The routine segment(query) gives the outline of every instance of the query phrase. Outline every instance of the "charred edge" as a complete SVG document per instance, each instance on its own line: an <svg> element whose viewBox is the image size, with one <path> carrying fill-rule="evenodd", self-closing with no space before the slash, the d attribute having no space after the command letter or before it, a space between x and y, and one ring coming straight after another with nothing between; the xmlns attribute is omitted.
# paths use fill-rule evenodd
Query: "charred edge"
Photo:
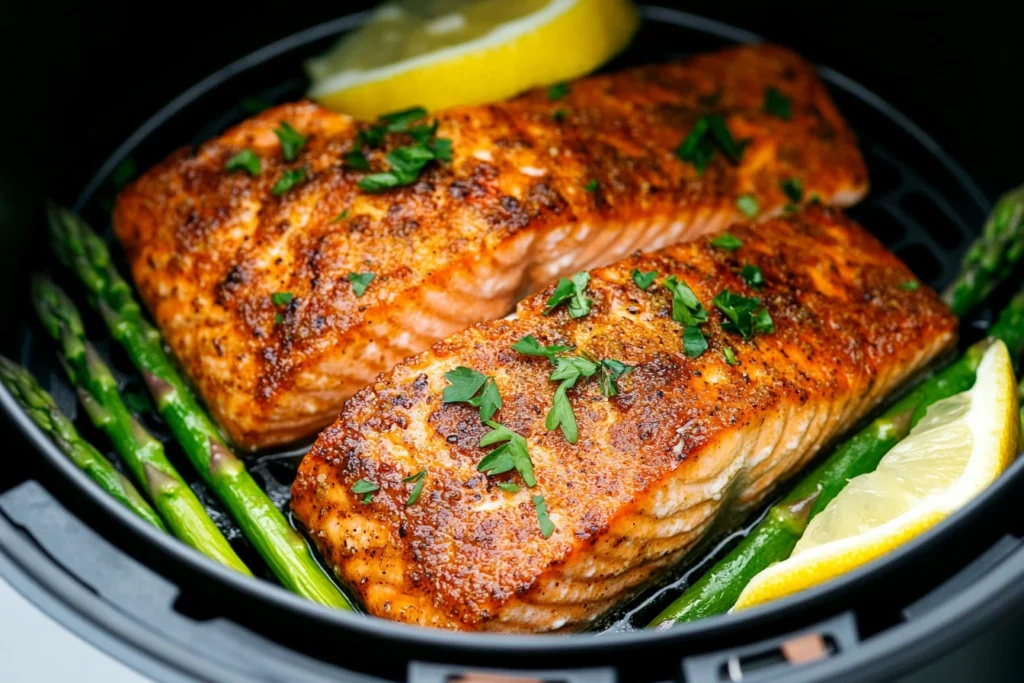
<svg viewBox="0 0 1024 683"><path fill-rule="evenodd" d="M171 493L175 491L181 485L178 481L149 463L144 463L144 471L149 492L154 496Z"/></svg>
<svg viewBox="0 0 1024 683"><path fill-rule="evenodd" d="M144 380L156 402L158 407L162 407L166 402L174 393L174 388L170 383L156 375L147 369L143 369L142 373Z"/></svg>
<svg viewBox="0 0 1024 683"><path fill-rule="evenodd" d="M772 514L776 521L792 534L797 536L802 535L809 521L812 509L822 490L820 484L815 492L799 500L779 505L773 508Z"/></svg>
<svg viewBox="0 0 1024 683"><path fill-rule="evenodd" d="M223 445L212 437L209 438L209 471L211 476L215 478L223 476L234 476L241 472L243 468L241 461Z"/></svg>

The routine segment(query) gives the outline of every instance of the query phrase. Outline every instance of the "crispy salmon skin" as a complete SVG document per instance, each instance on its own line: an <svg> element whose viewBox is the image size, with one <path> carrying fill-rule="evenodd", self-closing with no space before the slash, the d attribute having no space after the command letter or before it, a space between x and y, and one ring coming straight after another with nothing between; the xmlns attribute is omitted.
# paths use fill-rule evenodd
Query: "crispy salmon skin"
<svg viewBox="0 0 1024 683"><path fill-rule="evenodd" d="M867 189L866 171L854 139L810 65L791 52L773 46L747 46L689 59L588 78L571 84L565 97L553 101L543 89L503 103L438 112L438 138L451 140L452 161L430 164L414 184L374 194L358 189L357 182L368 174L343 162L366 125L307 102L274 107L194 150L182 150L142 176L119 195L114 217L115 230L127 252L136 284L164 335L215 416L238 445L257 448L310 435L335 419L343 400L399 360L468 325L507 314L519 298L566 274L717 229L739 216L736 200L745 194L765 214L796 200L782 189L786 181L800 180L803 198L844 205L856 201ZM710 160L703 173L675 153L700 119L719 113L742 153L733 162L709 132ZM408 134L394 133L367 155L373 171L386 170L385 153L413 141ZM286 163L277 134L284 121L308 140L293 161ZM259 173L225 170L228 160L247 148L259 156ZM303 169L306 177L284 192L273 192L287 172ZM766 111L765 102L771 88L788 104Z"/></svg>
<svg viewBox="0 0 1024 683"><path fill-rule="evenodd" d="M463 630L542 631L579 627L607 611L660 570L679 561L715 523L744 513L909 377L954 343L958 322L930 288L906 288L915 275L864 230L831 209L813 208L794 217L729 230L743 245L734 251L714 246L709 236L591 271L585 296L593 301L588 314L572 319L564 304L544 315L553 287L520 303L516 318L475 325L406 360L352 397L302 462L292 493L293 509L337 574L357 593L371 614L408 623ZM537 482L533 488L516 469L490 477L477 468L493 446L479 447L489 430L472 404L443 402L446 374L461 366L494 378L502 405L492 419L524 438ZM529 334L541 344L574 347L566 353L596 360L614 359L633 368L617 380L617 395L605 397L598 377L580 380L567 394L579 429L575 445L545 423L559 382L551 381L552 362L510 348ZM699 356L683 344L683 327L673 316L673 296L663 283L670 275L687 284L707 312L708 322L697 325L708 346ZM746 339L712 301L723 291L760 300L772 321ZM541 496L555 531L546 539L534 496ZM414 483L405 479L425 470L419 499L407 506ZM351 490L361 480L378 487L367 502ZM646 291L632 278L635 271L658 274ZM764 280L760 289L749 283L758 281L745 266L756 266ZM498 486L500 481L520 486L514 493Z"/></svg>

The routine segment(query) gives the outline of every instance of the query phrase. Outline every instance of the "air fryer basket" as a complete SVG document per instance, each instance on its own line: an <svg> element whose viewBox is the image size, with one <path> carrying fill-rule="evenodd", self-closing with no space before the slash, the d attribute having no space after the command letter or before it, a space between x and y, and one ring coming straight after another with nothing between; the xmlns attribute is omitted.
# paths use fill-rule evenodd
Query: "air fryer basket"
<svg viewBox="0 0 1024 683"><path fill-rule="evenodd" d="M130 661L147 658L166 679L187 675L219 680L372 680L366 674L397 680L444 681L468 668L529 672L546 681L681 680L693 681L748 680L833 678L911 666L1023 597L1024 548L1016 535L1024 526L1010 499L1021 490L1023 459L958 515L883 559L827 585L739 615L710 618L667 631L647 632L641 627L747 530L733 532L697 563L640 596L605 623L606 631L564 636L508 636L441 632L320 608L268 582L243 578L140 522L79 472L22 414L6 391L0 391L0 403L55 472L60 501L46 488L30 480L0 494L0 574L24 578L38 589L35 597L77 629L99 628L98 643ZM858 133L871 172L872 193L851 213L936 289L954 277L963 251L984 220L990 204L966 174L914 124L863 87L825 67L821 72L840 108ZM265 47L220 70L177 97L125 140L72 203L98 228L108 227L113 175L129 160L144 169L181 144L201 142L248 115L241 103L248 96L275 103L300 97L304 89L300 62L367 18L362 13L317 26ZM686 44L688 53L759 39L756 35L673 10L645 6L642 34L611 68L683 56L673 46ZM35 372L69 414L77 408L49 345L27 317L7 327L15 332L4 350ZM255 455L248 464L275 500L284 508L301 449ZM778 645L803 633L819 634L830 656L816 663L793 667ZM197 478L194 486L251 567L261 563ZM142 389L128 362L113 346L103 347L128 390ZM990 308L965 327L964 342L972 341L993 315ZM191 470L172 442L168 449L187 475ZM96 320L86 320L94 339L106 338ZM83 432L96 443L106 443L82 423ZM150 427L161 433L159 418L150 415Z"/></svg>

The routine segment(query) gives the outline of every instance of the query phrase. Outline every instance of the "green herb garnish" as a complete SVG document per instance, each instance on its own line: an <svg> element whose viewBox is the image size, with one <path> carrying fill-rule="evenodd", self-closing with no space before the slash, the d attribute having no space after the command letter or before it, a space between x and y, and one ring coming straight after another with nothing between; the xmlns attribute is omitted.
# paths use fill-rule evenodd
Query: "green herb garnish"
<svg viewBox="0 0 1024 683"><path fill-rule="evenodd" d="M593 301L584 295L591 278L589 272L582 271L573 275L571 279L565 278L560 279L552 295L547 302L544 315L548 315L563 302L567 302L567 309L571 318L579 318L587 315L590 311Z"/></svg>
<svg viewBox="0 0 1024 683"><path fill-rule="evenodd" d="M486 422L502 407L502 400L495 381L494 377L485 375L471 368L460 366L444 374L450 385L443 390L442 399L444 404L463 402L480 409L481 421Z"/></svg>
<svg viewBox="0 0 1024 683"><path fill-rule="evenodd" d="M409 185L416 181L427 164L432 160L451 161L451 142L446 139L435 139L428 142L418 142L412 145L393 149L386 157L391 170L387 172L373 174L360 179L357 184L360 189L369 192L381 192L394 187Z"/></svg>
<svg viewBox="0 0 1024 683"><path fill-rule="evenodd" d="M563 108L559 108L553 113L552 117L555 122L560 122L564 121L568 114L567 110Z"/></svg>
<svg viewBox="0 0 1024 683"><path fill-rule="evenodd" d="M516 493L520 491L521 487L516 484L512 482L499 482L495 485L502 490L511 493Z"/></svg>
<svg viewBox="0 0 1024 683"><path fill-rule="evenodd" d="M380 487L377 485L365 479L359 479L351 488L352 492L358 495L362 495L362 502L367 503L371 502L373 497L374 492L378 491Z"/></svg>
<svg viewBox="0 0 1024 683"><path fill-rule="evenodd" d="M291 162L295 160L306 143L308 138L300 134L287 122L281 120L279 128L274 129L274 132L280 141L285 161Z"/></svg>
<svg viewBox="0 0 1024 683"><path fill-rule="evenodd" d="M551 536L555 528L553 523L549 517L544 497L540 495L533 495L532 501L538 520L542 537L546 539Z"/></svg>
<svg viewBox="0 0 1024 683"><path fill-rule="evenodd" d="M917 291L920 287L920 283L915 280L904 281L900 286L900 289L904 291Z"/></svg>
<svg viewBox="0 0 1024 683"><path fill-rule="evenodd" d="M732 366L736 366L738 363L734 350L728 346L724 346L723 349L723 353L726 361L728 365Z"/></svg>
<svg viewBox="0 0 1024 683"><path fill-rule="evenodd" d="M737 142L730 132L723 116L719 114L713 114L698 119L690 133L677 148L676 153L681 160L692 164L699 174L703 174L717 147L736 165L741 161L746 142Z"/></svg>
<svg viewBox="0 0 1024 683"><path fill-rule="evenodd" d="M791 99L780 91L770 86L766 89L763 107L764 112L770 114L787 121L791 119Z"/></svg>
<svg viewBox="0 0 1024 683"><path fill-rule="evenodd" d="M480 448L495 444L502 444L486 455L477 466L477 470L486 473L489 477L516 469L529 488L536 485L532 461L529 455L525 438L502 425L493 421L485 421L492 430L484 435L479 442Z"/></svg>
<svg viewBox="0 0 1024 683"><path fill-rule="evenodd" d="M407 507L415 504L418 500L422 491L427 473L425 469L417 473L401 479L405 483L416 483L406 502Z"/></svg>
<svg viewBox="0 0 1024 683"><path fill-rule="evenodd" d="M732 252L742 247L743 242L729 233L725 233L711 240L710 244L715 247L727 250Z"/></svg>
<svg viewBox="0 0 1024 683"><path fill-rule="evenodd" d="M791 178L784 181L781 181L780 186L785 195L794 203L798 203L802 200L803 192L802 181L798 178Z"/></svg>
<svg viewBox="0 0 1024 683"><path fill-rule="evenodd" d="M305 167L297 169L286 170L283 175L273 187L271 192L275 196L280 196L306 179L307 171Z"/></svg>
<svg viewBox="0 0 1024 683"><path fill-rule="evenodd" d="M708 346L707 340L701 330L696 326L685 326L683 333L683 337L684 351L687 356L693 358L699 357L707 350Z"/></svg>
<svg viewBox="0 0 1024 683"><path fill-rule="evenodd" d="M337 223L343 220L348 217L349 213L348 209L344 210L330 221L331 225Z"/></svg>
<svg viewBox="0 0 1024 683"><path fill-rule="evenodd" d="M758 215L760 210L759 203L756 197L751 194L747 194L740 197L736 200L736 206L745 216L752 219Z"/></svg>
<svg viewBox="0 0 1024 683"><path fill-rule="evenodd" d="M365 171L369 171L371 167L364 152L359 149L353 149L345 154L343 158L343 162L346 167L356 170Z"/></svg>
<svg viewBox="0 0 1024 683"><path fill-rule="evenodd" d="M239 170L245 170L251 176L255 176L259 175L261 168L261 161L259 156L251 149L244 149L228 159L225 165L225 170L229 172Z"/></svg>
<svg viewBox="0 0 1024 683"><path fill-rule="evenodd" d="M679 280L674 276L669 276L660 285L672 293L672 316L675 321L689 328L708 321L708 315L706 310L690 287L684 282Z"/></svg>
<svg viewBox="0 0 1024 683"><path fill-rule="evenodd" d="M425 108L417 106L402 110L381 115L379 118L387 124L386 128L388 132L402 132L406 131L411 123L426 117L427 113Z"/></svg>
<svg viewBox="0 0 1024 683"><path fill-rule="evenodd" d="M755 289L761 289L763 286L765 281L761 271L757 266L750 264L743 266L741 272L741 276L745 282Z"/></svg>
<svg viewBox="0 0 1024 683"><path fill-rule="evenodd" d="M726 289L721 292L714 298L713 303L726 317L727 321L723 323L723 329L727 331L740 334L745 340L751 338L756 334L765 334L774 331L774 324L766 308L761 308L761 300L756 297L746 297L733 293Z"/></svg>
<svg viewBox="0 0 1024 683"><path fill-rule="evenodd" d="M566 392L574 386L581 377L592 377L598 370L601 364L581 356L559 357L554 360L555 369L550 376L551 380L561 382L554 394L551 408L546 417L545 425L548 430L561 429L564 437L568 443L575 444L578 440L578 427L572 407Z"/></svg>
<svg viewBox="0 0 1024 683"><path fill-rule="evenodd" d="M360 273L350 273L345 277L351 284L354 295L358 298L363 296L371 282L376 278L375 274L371 272L364 272Z"/></svg>
<svg viewBox="0 0 1024 683"><path fill-rule="evenodd" d="M280 325L284 323L285 321L284 316L280 313L276 313L274 319L274 321L276 325Z"/></svg>
<svg viewBox="0 0 1024 683"><path fill-rule="evenodd" d="M292 302L294 295L290 292L274 292L271 296L272 303L276 306L285 306Z"/></svg>
<svg viewBox="0 0 1024 683"><path fill-rule="evenodd" d="M599 181L596 179L591 179L584 187L585 190L591 194L596 193L599 187Z"/></svg>
<svg viewBox="0 0 1024 683"><path fill-rule="evenodd" d="M634 282L641 290L646 291L654 282L658 275L657 271L642 272L638 269L634 269L632 272L632 278Z"/></svg>
<svg viewBox="0 0 1024 683"><path fill-rule="evenodd" d="M547 98L551 101L557 101L562 99L568 95L571 87L565 82L561 82L550 86L547 89Z"/></svg>
<svg viewBox="0 0 1024 683"><path fill-rule="evenodd" d="M614 359L604 359L600 363L597 373L599 388L603 396L610 398L616 396L619 392L617 382L618 379L632 371L633 367Z"/></svg>
<svg viewBox="0 0 1024 683"><path fill-rule="evenodd" d="M553 364L557 353L574 350L574 346L565 346L555 345L547 346L540 344L532 334L528 334L510 347L523 355L547 357Z"/></svg>

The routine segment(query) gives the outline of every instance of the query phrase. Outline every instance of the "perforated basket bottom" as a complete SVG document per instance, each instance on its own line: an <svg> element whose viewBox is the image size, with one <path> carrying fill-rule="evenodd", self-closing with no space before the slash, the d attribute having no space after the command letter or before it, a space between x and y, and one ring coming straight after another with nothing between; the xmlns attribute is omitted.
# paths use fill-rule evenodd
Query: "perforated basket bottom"
<svg viewBox="0 0 1024 683"><path fill-rule="evenodd" d="M984 220L987 204L978 190L938 147L884 103L840 75L825 69L822 73L831 86L834 97L860 137L872 180L871 196L849 212L911 266L922 280L939 289L955 277L962 253ZM267 103L300 98L305 84L297 76L302 59L324 49L331 39L312 36L262 57L259 68L230 75L216 87L171 104L158 116L160 123L140 132L104 165L105 172L90 181L75 205L97 226L109 225L108 213L113 192L108 172L130 155L140 168L148 167L185 142L199 143L246 116L241 100L254 95ZM691 52L714 49L728 42L756 40L756 36L677 12L648 8L646 22L633 47L608 68L676 58L683 55L664 46L687 45ZM670 601L697 575L723 554L755 524L761 513L750 520L747 526L713 542L713 547L695 563L678 571L661 585L648 589L599 626L608 633L639 628ZM77 416L76 398L64 379L48 338L37 338L33 324L23 320L18 338L20 360L51 390L60 406L70 415ZM164 441L170 455L248 565L268 579L272 577L238 530L196 475L152 409L143 417L148 427ZM288 511L289 489L304 448L264 453L250 458L249 467L281 510ZM102 353L110 360L125 393L145 399L145 389L127 358L108 341L98 320L87 319L87 327ZM81 417L75 423L93 444L106 444L105 439ZM78 291L69 281L69 291ZM991 313L982 311L983 321ZM61 278L59 267L52 272Z"/></svg>

